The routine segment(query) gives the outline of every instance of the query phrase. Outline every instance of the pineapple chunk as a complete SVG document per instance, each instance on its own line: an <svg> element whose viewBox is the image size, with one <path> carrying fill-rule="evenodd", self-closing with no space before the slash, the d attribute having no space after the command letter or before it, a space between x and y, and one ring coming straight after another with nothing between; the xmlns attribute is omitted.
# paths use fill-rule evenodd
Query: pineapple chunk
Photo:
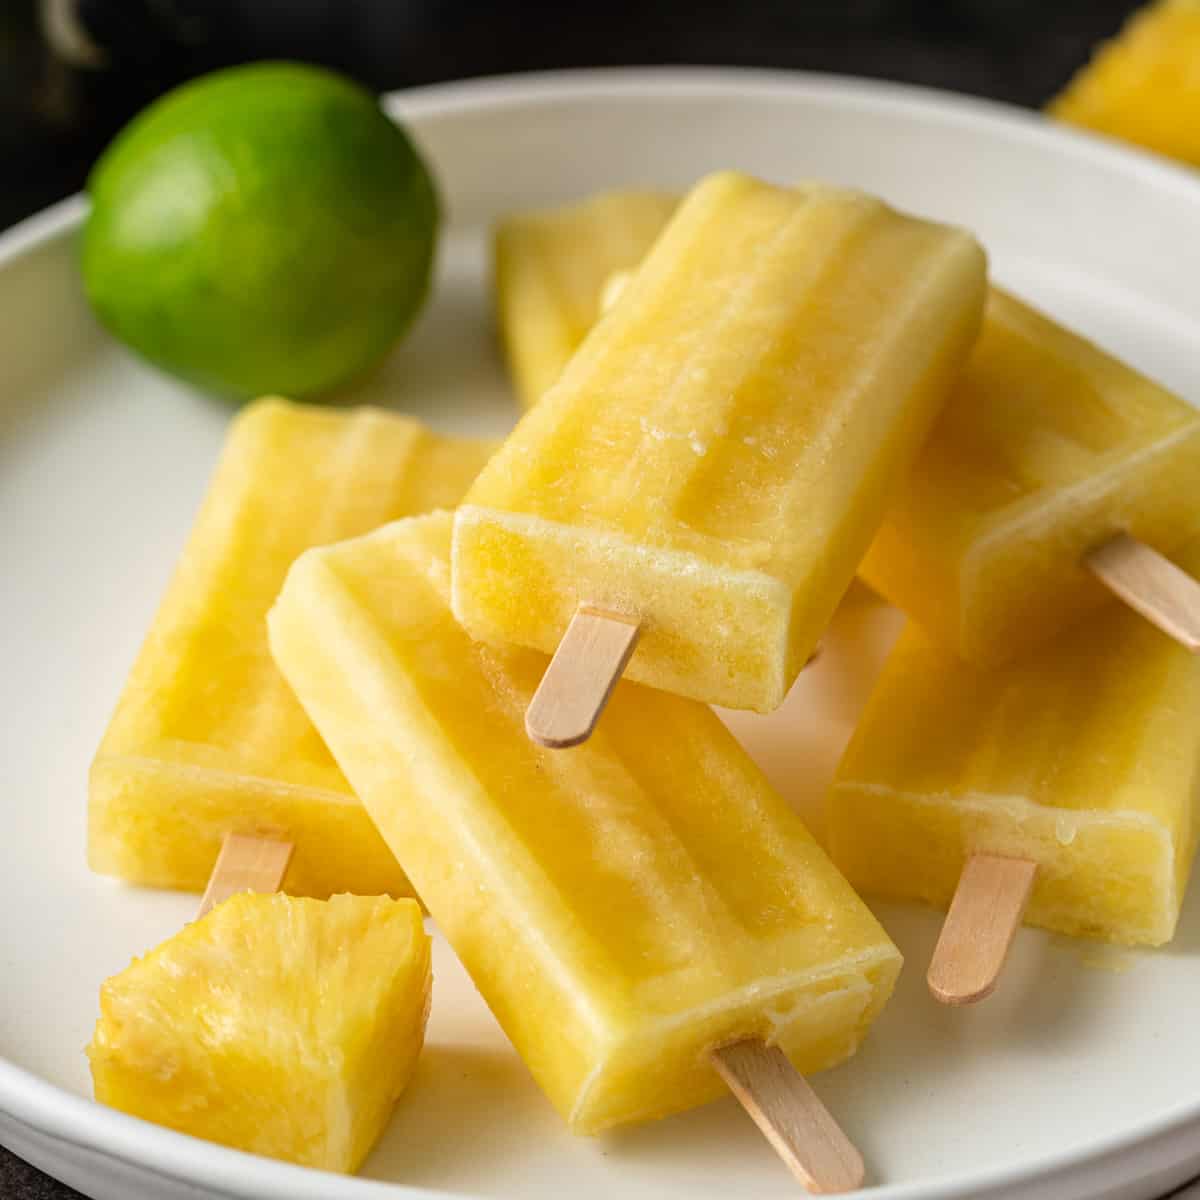
<svg viewBox="0 0 1200 1200"><path fill-rule="evenodd" d="M430 997L430 944L417 903L411 900L339 895L327 901L245 893L234 896L102 985L100 1018L88 1050L97 1101L185 1133L247 1151L337 1172L356 1171L384 1128L394 1104L411 1077L422 1044Z"/></svg>
<svg viewBox="0 0 1200 1200"><path fill-rule="evenodd" d="M494 247L495 303L499 327L513 381L524 408L531 408L555 381L601 313L601 290L610 273L638 266L678 204L678 196L645 191L605 192L565 208L515 214L497 224Z"/></svg>
<svg viewBox="0 0 1200 1200"><path fill-rule="evenodd" d="M1143 146L1160 153L1200 167L1200 0L1160 0L1135 14L1118 37L1100 48L1093 59L1049 106L1050 113L1063 120Z"/></svg>

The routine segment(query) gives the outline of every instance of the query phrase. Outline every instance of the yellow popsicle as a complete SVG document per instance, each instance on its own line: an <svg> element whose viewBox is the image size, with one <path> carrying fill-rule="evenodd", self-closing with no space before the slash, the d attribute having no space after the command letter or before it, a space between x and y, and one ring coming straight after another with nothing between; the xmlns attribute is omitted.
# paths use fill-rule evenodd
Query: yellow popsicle
<svg viewBox="0 0 1200 1200"><path fill-rule="evenodd" d="M859 569L863 579L962 657L984 665L999 663L1044 642L1109 595L1085 566L1084 557L1122 531L1165 553L1200 535L1200 414L1161 387L1009 295L992 288L982 334L951 399L906 483L894 493L885 522Z"/></svg>
<svg viewBox="0 0 1200 1200"><path fill-rule="evenodd" d="M1200 0L1158 0L1135 13L1119 37L1100 47L1094 58L1049 106L1050 113L1062 120L1140 145L1200 167Z"/></svg>
<svg viewBox="0 0 1200 1200"><path fill-rule="evenodd" d="M494 283L497 320L510 372L523 408L532 407L552 385L599 316L601 287L612 272L632 268L641 261L679 202L676 196L642 190L604 192L570 206L511 215L497 224L494 240Z"/></svg>
<svg viewBox="0 0 1200 1200"><path fill-rule="evenodd" d="M888 662L834 779L828 807L831 854L853 884L867 893L948 905L968 856L979 853L1032 861L1038 868L1025 920L1048 929L1123 943L1162 944L1173 936L1196 845L1196 799L1200 768L1200 661L1134 614L1114 604L1028 658L988 671L964 664L910 623ZM1200 571L1200 545L1193 545L1178 561L1191 571Z"/></svg>
<svg viewBox="0 0 1200 1200"><path fill-rule="evenodd" d="M441 514L398 523L363 538L308 553L294 567L268 622L275 658L510 1039L573 1131L587 1133L688 1108L722 1093L707 1052L738 1039L756 1037L780 1046L802 1072L818 1071L852 1054L890 993L900 962L899 953L791 811L707 707L622 681L597 736L576 750L547 752L525 738L522 715L546 663L537 653L474 643L455 621L449 608L451 516Z"/></svg>
<svg viewBox="0 0 1200 1200"><path fill-rule="evenodd" d="M430 942L415 901L341 895L326 901L241 892L102 985L100 1018L88 1050L97 1100L143 1119L232 1147L330 1171L354 1172L377 1140L411 1076L422 1045L430 997Z"/></svg>
<svg viewBox="0 0 1200 1200"><path fill-rule="evenodd" d="M1145 463L1137 462L1158 428L1168 436L1193 419L1175 398L999 290L990 297L982 334L958 392L906 490L902 489L862 570L879 590L904 607L961 654L983 662L998 662L1036 643L1105 596L1089 571L1058 561L1057 539L1078 540L1071 523L1095 521L1097 504L1108 514L1102 538L1124 528L1167 550L1200 531L1185 500L1195 482L1195 443L1149 449ZM1082 454L1099 451L1098 474L1079 509L1054 490L1076 485ZM1088 401L1090 392L1103 392L1132 415L1127 428L1115 417L1106 433L1086 410L1108 400ZM634 273L616 269L601 287L600 311L611 307ZM1036 483L1045 484L1046 516L1041 528L1016 501L1029 497ZM531 304L521 311L527 322L522 335L539 345L539 327L551 323L550 314ZM1062 408L1077 402L1083 447L1068 444ZM585 249L563 240L554 245L562 259ZM1020 565L1010 570L1004 556L1020 552ZM1046 563L1057 569L1049 583L1043 580ZM1166 491L1170 478L1178 478L1174 495ZM1106 460L1118 465L1105 479Z"/></svg>
<svg viewBox="0 0 1200 1200"><path fill-rule="evenodd" d="M528 413L477 481L457 513L454 543L454 611L475 637L553 651L581 604L625 616L642 625L628 677L696 699L764 712L777 706L811 653L879 523L888 497L910 466L977 334L985 287L985 256L968 234L897 214L872 197L818 185L785 190L727 172L702 181L684 202L613 309L602 318L544 400Z"/></svg>
<svg viewBox="0 0 1200 1200"><path fill-rule="evenodd" d="M205 502L90 771L88 852L92 868L139 884L203 891L226 832L282 836L296 845L284 890L321 897L340 891L401 894L411 891L406 879L270 659L264 619L294 558L310 547L367 531L388 520L456 503L493 448L489 442L436 436L415 420L372 409L338 411L269 399L252 404L235 421Z"/></svg>

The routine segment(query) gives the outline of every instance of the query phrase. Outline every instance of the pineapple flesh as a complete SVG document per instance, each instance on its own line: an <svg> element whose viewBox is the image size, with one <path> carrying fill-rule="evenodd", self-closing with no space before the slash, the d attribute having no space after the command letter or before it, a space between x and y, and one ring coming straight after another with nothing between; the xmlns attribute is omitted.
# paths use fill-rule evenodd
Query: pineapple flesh
<svg viewBox="0 0 1200 1200"><path fill-rule="evenodd" d="M412 1074L423 1040L431 989L430 942L416 901L342 895L324 900L244 893L234 896L102 985L100 1018L88 1050L97 1101L190 1135L254 1153L337 1172L354 1172L374 1145Z"/></svg>
<svg viewBox="0 0 1200 1200"><path fill-rule="evenodd" d="M1200 167L1200 0L1159 0L1136 13L1117 38L1101 46L1092 60L1050 104L1049 112L1059 118Z"/></svg>

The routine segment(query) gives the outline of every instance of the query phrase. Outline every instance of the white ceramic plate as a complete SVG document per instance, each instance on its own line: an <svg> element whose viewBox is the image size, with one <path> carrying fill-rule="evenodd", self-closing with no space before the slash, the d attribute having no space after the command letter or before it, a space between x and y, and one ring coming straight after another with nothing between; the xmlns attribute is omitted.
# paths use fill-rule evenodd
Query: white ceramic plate
<svg viewBox="0 0 1200 1200"><path fill-rule="evenodd" d="M92 1104L84 1053L102 980L189 919L195 898L128 889L88 874L83 855L87 765L199 499L230 413L134 361L95 328L80 297L71 253L82 205L74 200L11 232L0 244L0 777L0 1141L99 1200L200 1197L349 1200L404 1193L472 1197L794 1197L795 1187L732 1101L598 1141L573 1139L561 1128L445 947L438 945L434 1012L420 1073L361 1179L342 1179L232 1152L121 1116ZM974 227L988 244L998 277L1183 392L1200 399L1200 178L996 106L892 86L778 74L638 71L475 82L409 93L393 100L436 164L452 218L433 310L364 397L387 400L451 430L503 430L513 413L492 342L485 279L487 226L498 213L627 183L681 187L709 168L738 166L782 181L817 175L870 188L907 207ZM879 1200L980 1196L1144 1198L1160 1194L1200 1168L1200 889L1195 889L1175 944L1156 954L1118 952L1023 931L1000 993L975 1011L941 1010L926 997L922 977L940 918L912 907L882 907L881 915L910 961L897 996L856 1060L817 1079L818 1089L865 1152ZM823 656L779 715L731 721L785 792L819 824L820 796L896 618L857 591L845 605Z"/></svg>

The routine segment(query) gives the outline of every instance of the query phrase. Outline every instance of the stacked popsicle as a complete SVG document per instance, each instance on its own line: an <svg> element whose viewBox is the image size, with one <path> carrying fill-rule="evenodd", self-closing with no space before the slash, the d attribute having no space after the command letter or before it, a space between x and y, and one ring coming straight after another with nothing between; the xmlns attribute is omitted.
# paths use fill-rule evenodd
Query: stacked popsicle
<svg viewBox="0 0 1200 1200"><path fill-rule="evenodd" d="M798 1177L820 1191L857 1187L863 1163L803 1078L852 1055L892 990L901 957L850 886L953 905L932 979L943 999L972 999L989 989L1029 895L1029 919L1070 932L1157 943L1171 937L1192 855L1200 664L1137 616L1105 602L1105 584L1184 637L1191 635L1190 578L1159 556L1200 535L1185 498L1200 478L1200 419L1170 394L1000 291L988 292L983 252L967 233L904 215L863 194L813 183L786 189L728 172L701 181L685 199L628 192L506 222L497 239L497 305L512 368L529 412L493 457L382 414L316 414L271 402L244 417L93 771L92 862L136 881L230 892L242 885L321 895L417 889L535 1078L574 1131L588 1133L693 1107L730 1087ZM780 704L858 569L915 619L885 671L831 793L832 863L706 705L769 711ZM285 914L281 896L260 919L307 930L383 921L400 970L322 1037L331 1062L347 1046L404 1046L403 1070L381 1082L355 1057L347 1084L318 1069L312 1087L345 1089L354 1135L297 1149L294 1124L253 1147L350 1169L366 1152L419 1047L427 948L383 910ZM156 977L204 970L207 936L248 916L226 904L111 987L93 1052L99 1093L199 1135L234 1140L221 1125L190 1123L137 1081L142 1030L116 1021ZM269 954L271 987L250 987L242 1046L274 1011L264 1000L292 962ZM203 1065L212 1048L189 1060L213 1110L232 1079ZM604 283L615 270L631 274L605 310Z"/></svg>
<svg viewBox="0 0 1200 1200"><path fill-rule="evenodd" d="M909 470L978 332L985 288L984 254L966 233L901 215L870 197L817 184L785 190L729 172L702 181L686 199L619 300L594 329L548 394L529 412L476 481L457 513L453 549L454 613L473 636L552 652L575 623L531 713L530 731L548 744L568 744L587 736L608 683L586 696L574 647L603 643L630 678L698 700L764 712L778 706L813 649L883 518L888 499Z"/></svg>
<svg viewBox="0 0 1200 1200"><path fill-rule="evenodd" d="M903 216L864 195L818 186L784 190L730 173L703 181L685 202L619 306L591 333L558 382L490 463L453 519L411 521L298 560L270 620L274 657L516 1046L573 1128L587 1132L692 1106L729 1083L800 1178L824 1191L857 1185L862 1163L794 1069L816 1070L850 1054L892 986L897 952L699 698L772 708L807 657L944 401L978 331L985 285L983 253L967 234ZM628 673L660 690L597 679L612 704L596 738L567 755L546 751L524 736L544 660L513 643L553 644L577 603L600 606L584 645L627 659L636 629L644 636ZM541 738L563 745L591 732L598 705L583 729ZM524 614L532 635L506 627Z"/></svg>
<svg viewBox="0 0 1200 1200"><path fill-rule="evenodd" d="M544 750L524 736L523 713L545 664L537 653L474 642L450 613L450 513L397 523L367 537L304 555L297 563L270 618L271 643L277 660L502 1026L570 1127L585 1134L678 1111L712 1098L730 1073L754 1089L765 1070L778 1079L789 1060L802 1071L820 1070L851 1055L892 989L900 963L899 953L794 815L707 707L627 682L618 685L603 727L587 745L567 753ZM794 1170L825 1189L853 1186L862 1175L857 1156L816 1107L821 1139L769 1122ZM816 1101L790 1071L781 1077L805 1111Z"/></svg>
<svg viewBox="0 0 1200 1200"><path fill-rule="evenodd" d="M494 240L494 275L496 318L512 378L524 408L532 407L555 381L600 315L604 283L614 271L633 269L641 262L677 205L677 196L647 191L613 191L563 208L511 215L498 224Z"/></svg>
<svg viewBox="0 0 1200 1200"><path fill-rule="evenodd" d="M984 332L954 395L863 564L864 577L922 626L904 635L839 772L830 803L833 854L865 889L953 904L929 973L934 995L956 1004L988 995L1031 893L1030 920L1061 931L1157 945L1172 933L1194 847L1190 834L1198 747L1190 733L1198 666L1187 654L1200 646L1195 579L1149 547L1179 551L1181 566L1196 570L1200 562L1185 546L1200 535L1200 514L1190 500L1200 479L1200 417L1183 402L1110 356L1003 293L992 291ZM1105 609L1103 584L1181 644L1150 629L1135 612ZM1182 714L1179 741L1169 745L1156 737L1172 716ZM958 888L945 886L951 859L962 872ZM939 734L916 744L914 720Z"/></svg>
<svg viewBox="0 0 1200 1200"><path fill-rule="evenodd" d="M289 893L324 898L336 893L411 895L411 887L270 658L264 620L293 560L311 547L364 533L387 521L456 504L495 446L489 441L438 436L414 420L375 409L336 411L271 398L252 403L236 420L180 561L119 700L91 769L88 850L91 868L139 884L201 892L205 888L226 835L266 834L294 845L286 886Z"/></svg>
<svg viewBox="0 0 1200 1200"><path fill-rule="evenodd" d="M866 890L947 903L955 893L945 873L963 874L963 892L931 975L935 993L947 1000L975 999L989 991L1031 888L1030 921L1121 941L1158 942L1170 937L1191 858L1189 767L1197 758L1189 736L1173 751L1179 779L1160 796L1174 816L1155 829L1171 860L1138 895L1157 916L1124 920L1102 900L1129 889L1136 856L1118 854L1085 870L1083 888L1099 915L1087 920L1043 901L1063 854L1076 863L1086 841L1070 852L1028 840L1032 809L1004 810L1001 763L1030 762L1028 719L1056 731L1046 750L1064 743L1063 723L1077 730L1070 752L1082 762L1104 763L1082 726L1077 701L1093 685L1069 667L1073 625L1096 610L1090 629L1092 650L1119 679L1123 640L1137 639L1145 664L1172 658L1185 677L1191 669L1186 652L1103 603L1112 592L1191 651L1200 645L1200 607L1192 577L1149 547L1171 552L1200 536L1200 512L1189 501L1200 481L1200 420L1192 409L1147 378L997 288L988 297L981 335L913 471L891 495L885 519L860 566L863 577L924 627L924 635L910 630L883 678L831 796L832 852L851 878ZM1045 817L1072 846L1079 821L1060 816L1079 807L1065 776L1031 767L1028 783L1012 793L1046 809ZM1136 756L1105 775L1108 795L1091 805L1143 813L1120 783L1128 770L1143 779L1166 767L1141 745ZM1165 696L1130 683L1111 694L1110 721L1154 720ZM977 708L938 699L939 695L978 690L983 710L1007 696L1014 712L1003 741ZM943 776L916 818L910 777L929 767L941 751ZM635 279L627 264L614 258L599 307L615 305ZM958 991L947 981L964 946L991 948ZM956 854L930 832L940 808L958 811ZM603 274L594 236L586 246L559 244L562 254L587 255L594 278ZM962 805L991 800L991 821L962 823ZM525 338L528 354L548 323L544 317L508 334ZM941 664L933 673L915 668L918 640ZM1016 663L1008 672L974 671L928 640L981 667ZM885 753L887 764L864 786L862 765ZM954 787L947 780L958 754L973 758ZM920 739L920 728L956 730L950 738ZM978 936L981 920L998 932L989 940ZM951 671L963 673L956 689L947 681ZM1200 566L1185 552L1184 566Z"/></svg>

